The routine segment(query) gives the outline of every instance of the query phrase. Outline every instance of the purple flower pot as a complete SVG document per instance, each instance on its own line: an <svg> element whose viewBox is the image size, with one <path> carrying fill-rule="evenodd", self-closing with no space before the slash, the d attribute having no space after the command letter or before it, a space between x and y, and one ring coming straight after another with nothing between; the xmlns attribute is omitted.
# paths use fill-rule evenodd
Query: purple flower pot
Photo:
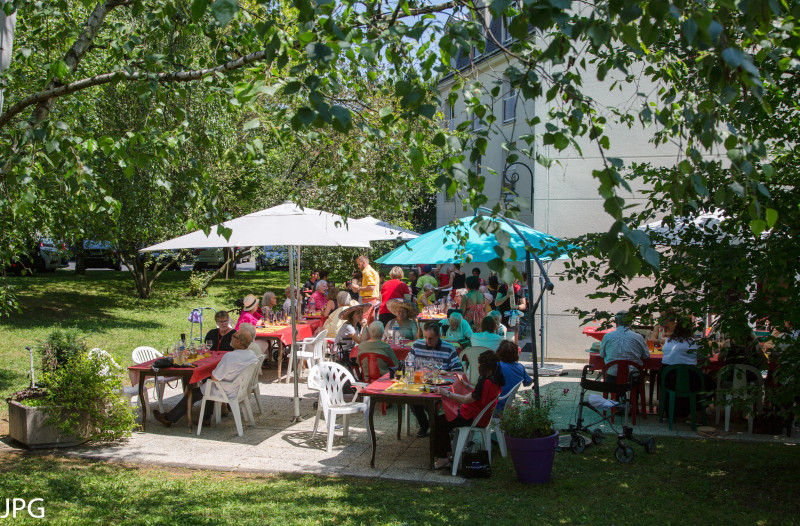
<svg viewBox="0 0 800 526"><path fill-rule="evenodd" d="M554 458L559 435L557 430L552 436L541 438L515 438L505 435L506 446L511 455L518 480L523 483L543 484L550 480Z"/></svg>

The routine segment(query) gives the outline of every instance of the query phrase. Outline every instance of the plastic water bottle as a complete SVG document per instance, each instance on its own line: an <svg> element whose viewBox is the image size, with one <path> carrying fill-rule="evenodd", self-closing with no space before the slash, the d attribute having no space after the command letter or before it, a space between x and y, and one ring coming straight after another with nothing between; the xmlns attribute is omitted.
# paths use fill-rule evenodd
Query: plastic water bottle
<svg viewBox="0 0 800 526"><path fill-rule="evenodd" d="M410 353L409 353L406 358L404 366L404 376L407 384L409 383L409 379L413 377L414 360Z"/></svg>
<svg viewBox="0 0 800 526"><path fill-rule="evenodd" d="M392 341L396 346L399 342L399 332L397 328L394 328L392 332Z"/></svg>
<svg viewBox="0 0 800 526"><path fill-rule="evenodd" d="M185 364L184 359L186 348L186 338L184 333L181 333L179 342L176 344L177 364Z"/></svg>

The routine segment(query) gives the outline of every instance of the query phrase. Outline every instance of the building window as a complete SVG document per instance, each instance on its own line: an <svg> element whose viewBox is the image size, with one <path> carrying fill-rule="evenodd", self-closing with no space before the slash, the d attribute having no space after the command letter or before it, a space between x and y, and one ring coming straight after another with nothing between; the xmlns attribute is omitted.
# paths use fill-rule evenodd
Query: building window
<svg viewBox="0 0 800 526"><path fill-rule="evenodd" d="M476 175L479 176L482 174L482 156L479 155L475 161L472 165L472 168Z"/></svg>
<svg viewBox="0 0 800 526"><path fill-rule="evenodd" d="M445 116L448 122L448 129L452 131L456 128L455 115L455 104L446 104L446 114Z"/></svg>
<svg viewBox="0 0 800 526"><path fill-rule="evenodd" d="M516 114L517 90L512 88L510 80L506 77L503 82L503 92L504 96L503 101L503 122L506 123L515 121Z"/></svg>
<svg viewBox="0 0 800 526"><path fill-rule="evenodd" d="M480 36L478 40L482 40L485 49L486 39L486 26L487 24L485 15L482 11L477 14L478 18L477 17L476 21L479 25ZM478 60L483 54L483 52L477 45L472 47L472 56L473 60Z"/></svg>
<svg viewBox="0 0 800 526"><path fill-rule="evenodd" d="M509 20L504 15L503 17L501 34L501 38L500 43L506 44L512 41L512 37L508 29Z"/></svg>

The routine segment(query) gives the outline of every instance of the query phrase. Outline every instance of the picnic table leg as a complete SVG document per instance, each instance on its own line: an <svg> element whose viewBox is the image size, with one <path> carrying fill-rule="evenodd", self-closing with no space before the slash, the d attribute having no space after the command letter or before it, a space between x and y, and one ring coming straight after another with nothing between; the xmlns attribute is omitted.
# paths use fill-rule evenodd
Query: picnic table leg
<svg viewBox="0 0 800 526"><path fill-rule="evenodd" d="M395 404L398 414L397 420L398 424L397 429L397 440L401 440L403 410L406 405L404 404Z"/></svg>
<svg viewBox="0 0 800 526"><path fill-rule="evenodd" d="M145 406L144 385L146 378L144 371L139 371L139 382L138 386L139 398L139 402L142 413L142 431L144 431L146 426L147 407Z"/></svg>
<svg viewBox="0 0 800 526"><path fill-rule="evenodd" d="M184 390L184 394L186 398L187 410L187 418L189 433L191 433L192 429L192 408L193 404L192 389L192 385L184 380L185 387Z"/></svg>
<svg viewBox="0 0 800 526"><path fill-rule="evenodd" d="M279 338L277 341L278 352L277 363L278 370L277 368L277 382L280 383L282 365L283 357L283 349L284 351L283 343Z"/></svg>
<svg viewBox="0 0 800 526"><path fill-rule="evenodd" d="M657 379L657 371L652 368L649 372L649 380L650 384L649 389L649 412L653 414L653 408L654 390Z"/></svg>
<svg viewBox="0 0 800 526"><path fill-rule="evenodd" d="M435 469L435 447L436 425L436 404L437 400L433 399L428 405L430 409L430 427L429 442L430 456L429 469Z"/></svg>
<svg viewBox="0 0 800 526"><path fill-rule="evenodd" d="M370 400L369 413L369 423L370 433L372 448L372 454L370 463L370 467L373 468L375 467L376 439L376 436L374 424L374 409L377 404L377 400Z"/></svg>

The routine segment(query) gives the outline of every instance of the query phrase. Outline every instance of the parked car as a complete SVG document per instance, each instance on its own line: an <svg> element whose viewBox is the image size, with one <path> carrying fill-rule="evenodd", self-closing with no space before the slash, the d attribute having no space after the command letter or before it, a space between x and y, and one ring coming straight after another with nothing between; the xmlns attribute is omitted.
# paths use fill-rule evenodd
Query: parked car
<svg viewBox="0 0 800 526"><path fill-rule="evenodd" d="M161 252L153 252L147 269L152 272L155 268L157 262L160 268L162 268L166 265L168 271L181 271L181 262L186 259L185 256L182 260L180 252L173 250L169 250Z"/></svg>
<svg viewBox="0 0 800 526"><path fill-rule="evenodd" d="M255 268L257 271L271 269L288 269L289 264L288 257L288 247L274 246L265 246L258 249L258 254L255 258Z"/></svg>
<svg viewBox="0 0 800 526"><path fill-rule="evenodd" d="M102 241L85 240L83 243L83 255L78 255L76 259L76 267L82 264L84 268L109 268L117 271L121 271L121 261L116 250L110 242Z"/></svg>
<svg viewBox="0 0 800 526"><path fill-rule="evenodd" d="M230 248L209 248L205 249L194 249L194 259L193 270L196 271L207 269L218 269L224 264L228 257ZM236 251L240 251L236 260L233 262L233 271L238 263L248 262L250 259L250 249L240 250L242 247L236 247Z"/></svg>
<svg viewBox="0 0 800 526"><path fill-rule="evenodd" d="M66 246L60 242L56 243L51 238L38 238L31 246L27 254L18 259L13 261L7 266L7 270L21 275L24 270L31 272L37 271L42 272L53 272L57 269L67 266L68 260Z"/></svg>

